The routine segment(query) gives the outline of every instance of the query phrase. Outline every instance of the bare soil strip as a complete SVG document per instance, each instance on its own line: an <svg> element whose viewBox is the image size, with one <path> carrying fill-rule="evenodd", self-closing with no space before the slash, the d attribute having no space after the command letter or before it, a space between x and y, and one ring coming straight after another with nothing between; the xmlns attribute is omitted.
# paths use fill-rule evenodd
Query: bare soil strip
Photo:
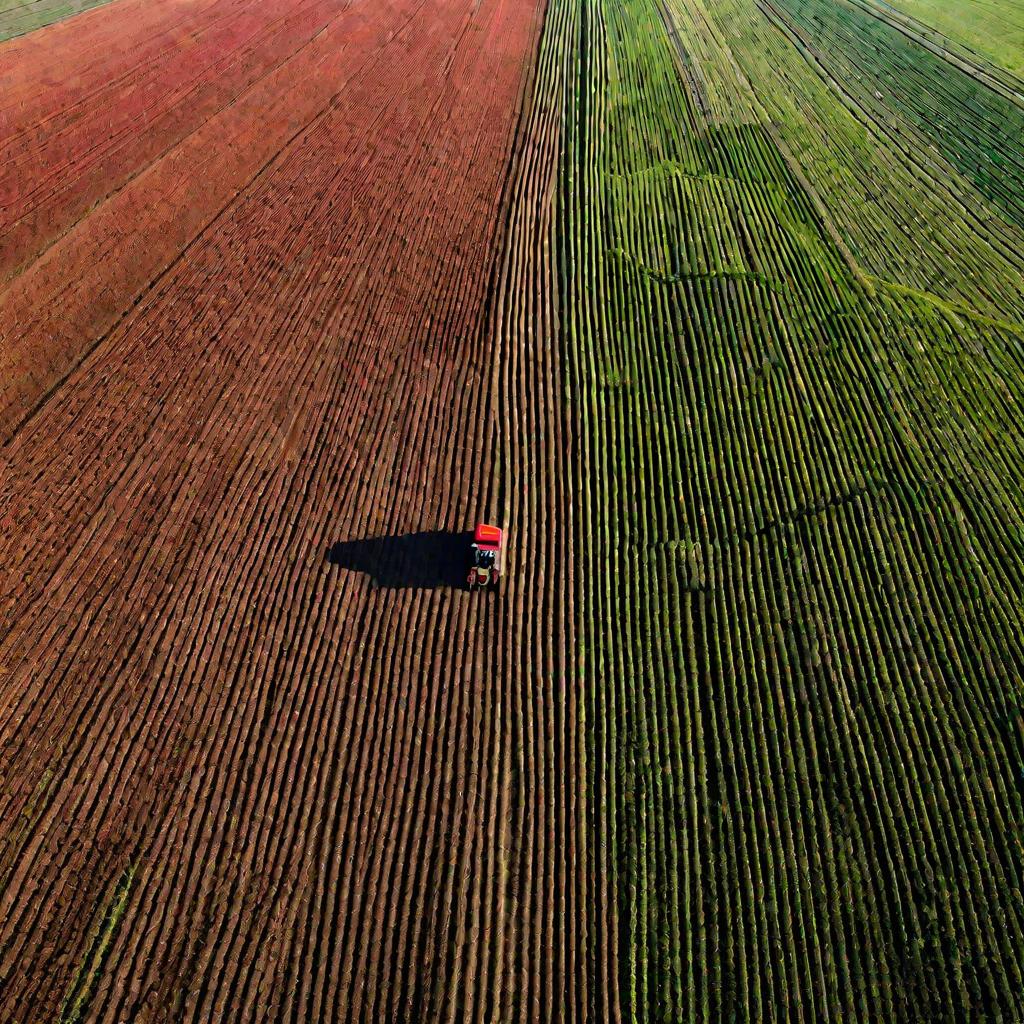
<svg viewBox="0 0 1024 1024"><path fill-rule="evenodd" d="M508 388L521 397L535 368L497 356L494 307L488 300L514 199L505 186L543 10L502 0L443 4L422 0L364 9L317 50L307 46L291 92L307 107L297 134L250 133L236 148L281 147L257 161L225 154L221 200L184 232L163 240L161 162L136 175L111 202L150 201L159 259L123 285L117 258L102 262L128 311L79 328L56 361L81 358L3 449L0 629L0 1019L57 1018L87 992L89 1020L489 1020L496 1006L519 1021L554 1012L572 986L563 903L578 838L560 795L573 755L564 745L558 622L566 619L557 584L529 574L564 557L543 489L519 513L511 552L519 582L494 599L451 589L422 569L348 568L327 558L336 542L401 538L408 559L437 549L414 538L503 513L493 379L516 368ZM104 204L56 243L103 246ZM524 620L546 640L538 649L522 631ZM177 210L190 202L187 191L166 199Z"/></svg>

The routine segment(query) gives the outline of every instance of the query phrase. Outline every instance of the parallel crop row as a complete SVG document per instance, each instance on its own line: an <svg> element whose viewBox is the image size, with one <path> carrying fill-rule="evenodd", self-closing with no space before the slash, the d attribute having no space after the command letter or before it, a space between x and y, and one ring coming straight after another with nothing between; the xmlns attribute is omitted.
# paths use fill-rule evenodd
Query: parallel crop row
<svg viewBox="0 0 1024 1024"><path fill-rule="evenodd" d="M871 0L878 13L899 24L906 30L929 45L956 56L987 76L991 74L1003 82L1024 83L1024 4L1019 0L1005 0L997 5L980 0L959 0L954 5L942 0L895 0L894 4L882 0Z"/></svg>
<svg viewBox="0 0 1024 1024"><path fill-rule="evenodd" d="M917 130L896 103L903 85L886 83L874 61L890 62L882 52L860 60L854 54L822 53L810 34L779 3L719 0L705 8L696 0L673 8L692 49L718 37L718 59L708 53L715 79L745 78L739 89L771 122L865 273L957 306L959 310L1020 322L1024 317L1020 280L1024 272L1024 233L977 190L966 173L945 157L933 136L944 132ZM959 66L925 53L954 98L942 115L970 129L972 92L984 89ZM1004 142L1007 159L1018 160L1019 144L1009 132ZM731 52L731 59L723 65L721 53ZM988 106L1004 102L994 94Z"/></svg>
<svg viewBox="0 0 1024 1024"><path fill-rule="evenodd" d="M776 0L776 8L789 16L814 59L831 77L841 82L873 120L886 120L906 146L933 147L987 199L1008 223L1024 228L1024 153L1020 141L1024 136L1024 100L997 92L907 35L863 0Z"/></svg>
<svg viewBox="0 0 1024 1024"><path fill-rule="evenodd" d="M557 256L563 277L560 315L576 449L576 611L588 775L592 886L617 892L617 917L595 904L589 931L617 955L594 988L618 988L613 1011L634 1020L1017 1020L1021 1016L1024 856L1011 837L1021 822L1021 598L1024 593L1024 435L1016 408L1024 389L1024 338L1011 297L1008 254L978 265L1002 290L974 296L965 275L958 296L1001 315L984 318L920 291L868 280L842 238L855 217L882 234L916 193L848 209L838 228L829 216L836 193L817 191L744 71L761 58L726 46L776 30L754 4L592 0L561 42L579 71L568 91ZM998 230L990 224L969 242L982 255ZM967 148L983 144L965 119L957 127ZM1020 158L1019 139L1003 141L1008 168ZM935 210L941 267L948 224ZM908 105L917 87L900 79Z"/></svg>

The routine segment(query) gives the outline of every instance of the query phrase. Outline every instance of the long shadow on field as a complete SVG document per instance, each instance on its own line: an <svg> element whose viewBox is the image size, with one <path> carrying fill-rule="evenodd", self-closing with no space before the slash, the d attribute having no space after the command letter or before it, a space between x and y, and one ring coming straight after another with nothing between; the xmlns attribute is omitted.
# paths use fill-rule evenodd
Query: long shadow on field
<svg viewBox="0 0 1024 1024"><path fill-rule="evenodd" d="M469 564L472 532L424 531L415 533L367 538L336 542L327 550L328 563L368 575L376 586L397 589L416 589L459 588L465 586Z"/></svg>

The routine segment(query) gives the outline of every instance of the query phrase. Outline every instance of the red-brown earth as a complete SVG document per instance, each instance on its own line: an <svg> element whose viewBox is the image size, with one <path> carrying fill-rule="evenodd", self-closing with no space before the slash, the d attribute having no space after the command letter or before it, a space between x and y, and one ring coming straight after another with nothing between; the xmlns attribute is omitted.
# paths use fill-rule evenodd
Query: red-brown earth
<svg viewBox="0 0 1024 1024"><path fill-rule="evenodd" d="M554 353L546 346L551 310L515 310L547 260L508 244L512 222L541 237L530 211L550 189L558 150L552 118L527 109L543 4L493 0L287 0L152 4L122 0L0 47L0 780L0 1019L181 1020L542 1020L585 1005L585 963L568 920L584 898L575 733L564 660L571 643L565 492L557 484L563 448ZM512 525L504 591L483 597L461 589L465 531L479 516Z"/></svg>

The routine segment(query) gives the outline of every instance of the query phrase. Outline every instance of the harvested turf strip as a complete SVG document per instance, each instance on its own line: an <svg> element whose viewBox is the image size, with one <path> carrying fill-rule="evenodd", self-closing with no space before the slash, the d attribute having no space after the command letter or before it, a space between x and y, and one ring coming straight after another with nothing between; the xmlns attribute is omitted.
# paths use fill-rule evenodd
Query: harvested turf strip
<svg viewBox="0 0 1024 1024"><path fill-rule="evenodd" d="M141 277L133 260L104 259L93 293L107 286L123 308L111 321L76 330L59 385L6 444L0 508L4 572L0 580L0 775L7 780L0 799L0 1018L312 1020L471 1019L497 1002L531 1016L537 999L553 1007L565 875L537 851L570 849L564 814L551 809L565 772L551 760L552 704L520 695L520 660L504 654L516 598L487 599L448 587L452 567L437 560L472 519L497 513L493 334L488 296L507 216L506 175L543 11L530 4L401 2L344 12L280 74L296 103L297 126L247 118L195 150L198 158L216 158L205 212L182 233L160 206L189 207L188 186L155 161L112 200L140 187L126 220L94 210L67 257L87 263L94 246L121 246L102 232L152 217ZM550 597L539 605L536 629L549 629ZM504 972L496 944L525 968ZM396 547L417 567L387 564ZM359 557L328 558L341 541ZM24 343L49 344L38 328Z"/></svg>

